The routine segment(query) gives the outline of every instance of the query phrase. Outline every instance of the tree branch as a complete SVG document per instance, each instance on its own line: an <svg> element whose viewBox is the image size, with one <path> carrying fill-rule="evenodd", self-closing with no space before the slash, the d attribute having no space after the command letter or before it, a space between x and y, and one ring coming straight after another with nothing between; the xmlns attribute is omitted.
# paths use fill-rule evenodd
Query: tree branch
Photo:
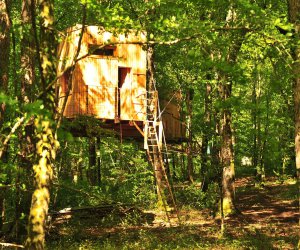
<svg viewBox="0 0 300 250"><path fill-rule="evenodd" d="M77 59L80 53L81 48L81 44L84 32L86 19L86 4L84 4L83 7L83 13L82 22L83 24L81 28L81 31L79 39L76 53L74 57L73 56L73 61L72 65L74 65L70 68L70 72L68 76L67 83L68 87L67 92L63 100L63 103L62 108L59 114L58 113L57 124L55 130L57 130L60 126L65 108L66 108L67 101L72 87L72 75L75 67L75 63L74 63Z"/></svg>
<svg viewBox="0 0 300 250"><path fill-rule="evenodd" d="M26 116L24 116L20 118L15 124L8 135L5 139L0 150L0 159L2 159L3 154L5 151L9 141L10 140L12 136L18 128L22 125L24 121Z"/></svg>
<svg viewBox="0 0 300 250"><path fill-rule="evenodd" d="M22 245L15 244L11 243L8 243L0 242L0 245L6 247L21 248L26 248Z"/></svg>

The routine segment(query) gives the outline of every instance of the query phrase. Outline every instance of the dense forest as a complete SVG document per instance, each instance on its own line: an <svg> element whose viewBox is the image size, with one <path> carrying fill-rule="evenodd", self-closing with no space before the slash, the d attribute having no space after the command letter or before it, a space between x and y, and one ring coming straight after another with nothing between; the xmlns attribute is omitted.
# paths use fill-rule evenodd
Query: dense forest
<svg viewBox="0 0 300 250"><path fill-rule="evenodd" d="M299 245L300 107L300 0L209 0L205 1L193 0L24 0L18 1L0 0L0 249L268 249L297 249ZM62 105L59 99L62 77L66 82L66 96L75 95L72 81L81 62L92 53L108 58L121 43L108 40L97 49L90 50L82 57L84 34L90 25L115 35L144 34L146 38L132 44L141 47L145 56L145 73L134 73L132 78L145 79L148 99L160 101L155 109L146 101L147 116L141 128L131 118L128 127L135 129L147 139L138 140L107 127L108 121L88 114L69 118L65 116L66 100ZM169 127L156 131L155 118L165 112L167 104L172 104L178 114L176 121L183 131L179 138L160 141L161 146L153 144L159 134L168 133ZM78 27L77 49L69 53L68 66L58 69L63 60L59 57L60 45L69 38L66 31L71 27ZM120 68L114 76L118 82L126 72ZM111 126L126 126L115 117ZM123 95L117 92L116 99Z"/></svg>

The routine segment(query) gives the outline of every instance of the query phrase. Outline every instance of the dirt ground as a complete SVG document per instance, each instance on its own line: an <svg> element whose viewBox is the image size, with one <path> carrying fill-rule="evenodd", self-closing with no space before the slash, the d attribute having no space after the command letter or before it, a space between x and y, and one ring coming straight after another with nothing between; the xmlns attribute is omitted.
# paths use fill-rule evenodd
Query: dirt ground
<svg viewBox="0 0 300 250"><path fill-rule="evenodd" d="M208 210L184 209L180 210L181 225L178 225L176 215L171 219L171 223L166 222L164 214L153 211L148 211L146 220L137 224L132 224L130 220L124 220L120 223L114 224L100 224L94 219L84 222L80 221L67 228L64 223L54 223L49 233L50 238L62 248L52 246L48 249L80 249L79 244L82 248L82 240L89 241L84 249L206 249L296 249L300 231L299 224L299 211L297 197L298 190L294 180L290 180L280 183L272 178L266 180L264 188L256 188L252 178L244 177L236 180L236 204L240 213L225 219L225 234L220 235L220 220L212 217ZM78 240L75 245L67 245L61 241L65 236L70 238Z"/></svg>

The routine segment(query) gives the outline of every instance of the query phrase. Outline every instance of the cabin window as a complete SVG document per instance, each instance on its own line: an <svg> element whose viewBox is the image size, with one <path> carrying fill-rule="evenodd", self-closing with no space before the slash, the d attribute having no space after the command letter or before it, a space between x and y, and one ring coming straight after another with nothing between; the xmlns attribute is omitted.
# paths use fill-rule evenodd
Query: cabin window
<svg viewBox="0 0 300 250"><path fill-rule="evenodd" d="M67 93L68 91L68 82L69 80L72 81L70 78L71 77L70 73L71 75L71 70L69 69L67 69L62 77L62 82L61 89L62 93Z"/></svg>
<svg viewBox="0 0 300 250"><path fill-rule="evenodd" d="M91 55L109 56L113 56L114 54L115 47L113 46L106 46L104 47L92 45L90 47L89 45L89 50Z"/></svg>
<svg viewBox="0 0 300 250"><path fill-rule="evenodd" d="M120 119L121 117L121 112L123 108L123 111L128 112L128 108L126 100L127 96L123 94L123 97L121 92L124 92L121 90L123 86L124 86L128 88L130 83L129 81L130 79L130 74L131 68L121 67L119 67L118 70L118 89L119 87L118 96L118 114ZM128 86L125 86L126 85Z"/></svg>

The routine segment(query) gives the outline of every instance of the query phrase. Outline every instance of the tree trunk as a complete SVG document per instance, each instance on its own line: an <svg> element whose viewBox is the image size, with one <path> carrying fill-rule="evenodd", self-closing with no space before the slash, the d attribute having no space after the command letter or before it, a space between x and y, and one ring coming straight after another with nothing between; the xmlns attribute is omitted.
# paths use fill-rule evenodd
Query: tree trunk
<svg viewBox="0 0 300 250"><path fill-rule="evenodd" d="M293 67L294 73L294 99L295 119L295 146L296 160L297 176L300 177L300 76L299 78L300 72L300 46L297 45L300 37L300 17L299 19L300 11L300 2L297 0L288 0L289 8L289 16L290 20L295 26L295 32L296 32L294 40L293 49L292 53L294 61Z"/></svg>
<svg viewBox="0 0 300 250"><path fill-rule="evenodd" d="M269 123L270 104L270 99L269 94L267 91L266 102L266 116L265 121L263 134L264 138L264 140L260 139L259 163L260 179L261 184L264 184L265 178L265 159L264 154L265 156L265 150L268 139L269 125L270 121ZM262 133L261 131L260 133Z"/></svg>
<svg viewBox="0 0 300 250"><path fill-rule="evenodd" d="M295 28L295 36L293 40L292 49L292 53L294 61L293 67L294 75L294 109L295 115L294 113L295 125L295 152L296 166L298 185L298 193L299 211L300 209L300 194L299 196L300 190L300 48L299 44L300 34L300 4L299 0L288 0L288 4L289 18L290 22L294 24ZM298 248L300 248L300 239L298 243ZM299 223L300 225L300 218Z"/></svg>
<svg viewBox="0 0 300 250"><path fill-rule="evenodd" d="M234 180L235 176L234 167L233 148L231 124L232 120L231 110L228 108L223 108L221 115L221 121L220 119L221 124L220 129L221 127L221 150L220 152L222 168L223 168L222 175L222 195L223 211L224 215L232 214L235 210L235 206L234 202L235 198L235 191ZM221 84L220 89L221 87L222 100L225 102L231 95L231 87L232 87L231 83L226 82Z"/></svg>
<svg viewBox="0 0 300 250"><path fill-rule="evenodd" d="M223 212L225 216L235 213L237 210L235 206L235 187L234 183L235 179L234 162L233 140L232 127L232 121L231 106L229 100L231 98L232 88L232 80L230 75L226 72L219 72L220 79L221 81L219 87L219 93L224 106L221 113L220 125L221 135L221 148L220 152L222 168L222 196L223 196L221 200ZM228 65L233 66L236 62L238 54L243 42L245 35L245 31L237 31L236 33L234 32L230 33L231 42L228 46L226 58ZM237 20L237 14L235 9L230 5L226 18L227 26L231 26L235 24Z"/></svg>
<svg viewBox="0 0 300 250"><path fill-rule="evenodd" d="M255 167L255 171L256 185L261 186L263 183L265 176L264 172L263 153L263 148L261 122L261 117L260 112L258 112L260 104L261 94L261 77L259 72L257 72L257 79L254 81L253 85L252 102L254 106L254 108L252 112L253 120L253 154L253 166ZM257 66L256 69L257 71Z"/></svg>
<svg viewBox="0 0 300 250"><path fill-rule="evenodd" d="M96 146L97 146L96 149L96 156L97 162L96 160L97 168L97 181L98 185L101 185L101 152L100 154L101 141L99 137L97 137Z"/></svg>
<svg viewBox="0 0 300 250"><path fill-rule="evenodd" d="M210 83L207 83L206 86L205 94L204 107L204 126L202 142L201 153L201 157L202 159L201 164L202 186L202 191L206 192L208 190L208 186L210 181L209 179L210 177L208 174L209 160L212 153L212 148L210 148L209 141L210 141L212 137L212 132L211 134L212 128L211 118L212 106L212 87ZM210 81L209 77L208 78Z"/></svg>
<svg viewBox="0 0 300 250"><path fill-rule="evenodd" d="M32 102L32 91L34 91L33 87L34 79L34 55L34 41L32 23L32 9L35 8L34 4L34 0L22 0L22 10L21 17L22 29L21 52L21 92L22 102L27 103Z"/></svg>
<svg viewBox="0 0 300 250"><path fill-rule="evenodd" d="M89 138L89 165L87 171L87 178L90 184L90 185L95 186L97 183L96 165L96 145L95 138L93 137L91 138Z"/></svg>
<svg viewBox="0 0 300 250"><path fill-rule="evenodd" d="M16 186L16 192L15 235L16 239L19 239L21 235L26 235L26 229L20 221L22 214L28 215L30 208L30 196L25 193L21 196L20 187L20 183L25 184L28 190L31 184L30 175L31 167L33 163L33 156L35 151L33 119L31 119L31 122L27 123L25 127L25 131L21 131L19 134L20 147L19 160L19 171L24 170L24 178L19 177ZM23 0L22 3L21 19L22 25L21 54L21 92L19 96L21 97L21 102L25 104L32 102L32 95L34 78L34 48L32 22L32 9L35 8L33 0Z"/></svg>
<svg viewBox="0 0 300 250"><path fill-rule="evenodd" d="M55 95L54 86L46 90L46 85L52 82L55 77L55 40L53 24L54 23L53 10L53 4L51 0L40 0L39 4L41 29L41 46L37 44L35 45L41 56L39 59L39 68L41 71L41 82L40 86L43 93L43 105L46 110L42 114L38 114L35 119L35 127L37 143L36 144L36 150L37 162L33 167L35 179L35 190L32 196L32 199L28 227L28 237L25 244L27 249L44 249L45 239L45 229L50 199L50 194L49 189L53 174L52 165L55 159L58 142L55 133L54 112L55 108L54 95ZM36 29L33 33L37 34ZM33 24L36 22L33 19Z"/></svg>
<svg viewBox="0 0 300 250"><path fill-rule="evenodd" d="M0 90L6 92L8 88L9 68L9 64L10 42L10 28L11 26L8 11L9 6L5 5L10 4L10 0L0 0ZM1 104L1 119L3 115L4 110Z"/></svg>
<svg viewBox="0 0 300 250"><path fill-rule="evenodd" d="M9 66L10 39L10 26L11 26L9 18L8 10L10 1L0 0L0 91L6 93L8 88L9 69L8 64ZM4 220L4 210L5 192L2 190L0 190L0 230L1 232ZM3 123L5 120L5 106L0 103L0 128L2 128ZM8 158L8 155L5 151L0 160L0 161L7 162Z"/></svg>
<svg viewBox="0 0 300 250"><path fill-rule="evenodd" d="M172 178L175 180L177 180L177 176L176 171L177 159L176 161L177 157L176 155L173 151L171 154L172 154Z"/></svg>
<svg viewBox="0 0 300 250"><path fill-rule="evenodd" d="M193 90L194 89L189 89L188 88L186 97L187 115L187 127L188 133L187 152L187 173L188 181L191 183L193 183L193 174L194 170L193 161L192 142L193 135L192 134L192 112L193 112L192 108Z"/></svg>
<svg viewBox="0 0 300 250"><path fill-rule="evenodd" d="M252 102L253 106L252 113L253 131L253 136L252 155L252 164L256 171L257 172L258 159L258 155L257 138L257 107L257 95L256 86L257 84L255 80L253 81L252 98ZM257 173L254 175L257 176Z"/></svg>

